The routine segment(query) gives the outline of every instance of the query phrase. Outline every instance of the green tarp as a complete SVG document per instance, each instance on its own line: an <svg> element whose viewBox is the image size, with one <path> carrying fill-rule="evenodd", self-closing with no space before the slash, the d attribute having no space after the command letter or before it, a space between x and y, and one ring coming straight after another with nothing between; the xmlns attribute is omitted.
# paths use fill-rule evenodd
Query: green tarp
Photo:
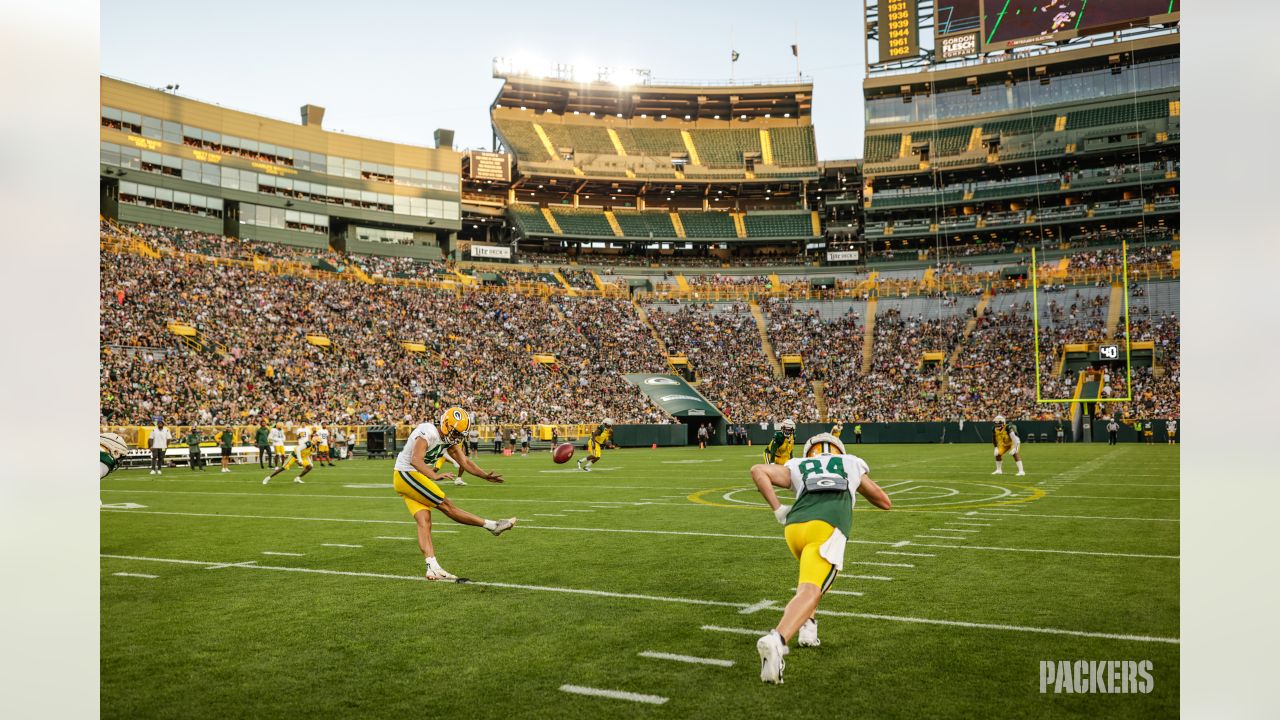
<svg viewBox="0 0 1280 720"><path fill-rule="evenodd" d="M722 417L721 412L696 390L677 375L640 374L625 374L626 380L640 388L654 403L673 416L678 417Z"/></svg>

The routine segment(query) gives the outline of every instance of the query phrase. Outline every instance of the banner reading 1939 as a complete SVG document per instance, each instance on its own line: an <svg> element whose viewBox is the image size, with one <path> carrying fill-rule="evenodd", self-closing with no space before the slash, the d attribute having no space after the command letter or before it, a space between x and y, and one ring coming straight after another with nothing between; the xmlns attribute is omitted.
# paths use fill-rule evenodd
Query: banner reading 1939
<svg viewBox="0 0 1280 720"><path fill-rule="evenodd" d="M917 0L878 0L878 21L879 55L877 63L882 63L906 59L917 56L919 52L919 33Z"/></svg>

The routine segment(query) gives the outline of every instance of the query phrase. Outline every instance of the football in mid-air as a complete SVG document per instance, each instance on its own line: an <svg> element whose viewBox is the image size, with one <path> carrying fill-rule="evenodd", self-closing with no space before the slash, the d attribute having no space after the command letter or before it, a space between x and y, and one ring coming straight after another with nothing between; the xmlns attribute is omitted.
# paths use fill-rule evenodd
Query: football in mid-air
<svg viewBox="0 0 1280 720"><path fill-rule="evenodd" d="M574 446L570 443L563 443L556 447L553 454L554 463L562 464L570 460L574 453Z"/></svg>

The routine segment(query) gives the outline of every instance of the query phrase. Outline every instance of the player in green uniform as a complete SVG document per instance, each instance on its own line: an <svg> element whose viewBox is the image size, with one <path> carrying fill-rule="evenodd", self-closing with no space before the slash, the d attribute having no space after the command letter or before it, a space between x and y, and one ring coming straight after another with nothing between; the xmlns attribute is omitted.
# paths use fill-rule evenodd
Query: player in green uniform
<svg viewBox="0 0 1280 720"><path fill-rule="evenodd" d="M579 460L577 464L578 469L589 472L592 465L602 457L602 452L605 447L614 447L611 441L613 432L611 419L605 418L590 436L587 447L587 457Z"/></svg>
<svg viewBox="0 0 1280 720"><path fill-rule="evenodd" d="M765 450L763 455L765 463L770 463L781 465L791 459L793 450L795 425L794 420L788 418L781 421L778 425L779 430L774 435Z"/></svg>
<svg viewBox="0 0 1280 720"><path fill-rule="evenodd" d="M804 457L792 459L780 466L772 463L757 464L751 468L752 479L780 523L785 525L784 535L789 548L801 565L796 592L775 629L757 640L757 649L761 659L761 680L767 683L782 684L789 640L798 633L801 647L815 647L820 644L814 614L822 596L829 588L842 568L845 545L851 532L855 491L881 510L891 509L891 500L869 476L869 468L863 459L845 453L843 442L833 434L823 433L809 439L804 448ZM791 488L796 498L793 506L781 505L774 487Z"/></svg>

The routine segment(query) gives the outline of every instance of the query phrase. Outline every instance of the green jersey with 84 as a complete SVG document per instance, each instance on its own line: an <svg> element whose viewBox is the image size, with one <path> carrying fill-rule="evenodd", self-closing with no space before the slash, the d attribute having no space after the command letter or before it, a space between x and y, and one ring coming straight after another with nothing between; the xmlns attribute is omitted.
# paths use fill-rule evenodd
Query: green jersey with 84
<svg viewBox="0 0 1280 720"><path fill-rule="evenodd" d="M837 528L847 537L851 532L853 506L856 499L855 493L863 475L869 472L868 464L857 456L846 454L821 454L810 458L795 458L786 462L785 467L790 471L792 488L796 495L795 501L786 518L787 525L816 520L822 520Z"/></svg>

